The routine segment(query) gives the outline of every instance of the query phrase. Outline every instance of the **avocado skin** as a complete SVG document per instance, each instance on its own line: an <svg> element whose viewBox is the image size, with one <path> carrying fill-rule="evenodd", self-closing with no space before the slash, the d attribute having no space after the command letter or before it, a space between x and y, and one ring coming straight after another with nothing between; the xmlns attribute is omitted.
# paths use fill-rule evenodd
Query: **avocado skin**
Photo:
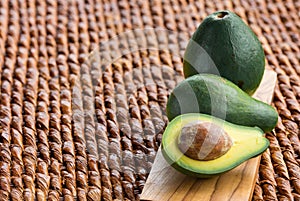
<svg viewBox="0 0 300 201"><path fill-rule="evenodd" d="M197 74L184 80L176 86L170 95L167 104L166 110L169 121L182 114L191 113L201 113L208 114L225 120L235 124L254 127L255 126L260 127L265 132L269 132L276 126L278 119L278 115L275 109L271 106L265 103L251 97L230 81L224 78L211 74Z"/></svg>
<svg viewBox="0 0 300 201"><path fill-rule="evenodd" d="M263 49L259 40L253 32L242 20L242 19L232 12L226 10L222 11L216 12L206 17L196 30L187 46L184 57L184 75L187 77L200 73L210 73L219 75L226 78L236 84L243 90L250 95L252 95L258 87L263 77L265 62L265 57ZM218 18L218 15L223 15L223 18Z"/></svg>

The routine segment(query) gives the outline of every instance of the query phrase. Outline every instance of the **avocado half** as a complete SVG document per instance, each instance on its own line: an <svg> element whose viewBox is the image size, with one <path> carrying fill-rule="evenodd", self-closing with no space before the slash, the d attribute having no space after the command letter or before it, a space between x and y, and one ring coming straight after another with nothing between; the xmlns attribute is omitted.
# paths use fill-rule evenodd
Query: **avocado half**
<svg viewBox="0 0 300 201"><path fill-rule="evenodd" d="M260 128L265 132L269 132L276 126L278 119L278 114L275 109L271 106L250 96L243 91L230 81L217 75L209 74L197 74L186 79L179 83L173 90L168 99L166 110L168 118L170 121L181 114L194 113L203 113L223 119L234 124L252 127L256 126Z"/></svg>
<svg viewBox="0 0 300 201"><path fill-rule="evenodd" d="M268 148L269 144L268 139L264 137L264 132L259 128L242 126L233 124L209 115L196 113L189 113L177 117L170 122L165 131L162 138L162 153L168 163L182 173L196 177L203 178L208 178L228 171L236 167L245 161L264 152ZM182 153L178 147L178 137L183 126L194 121L205 121L213 123L223 128L231 138L234 143L227 153L213 160L203 161L191 159Z"/></svg>

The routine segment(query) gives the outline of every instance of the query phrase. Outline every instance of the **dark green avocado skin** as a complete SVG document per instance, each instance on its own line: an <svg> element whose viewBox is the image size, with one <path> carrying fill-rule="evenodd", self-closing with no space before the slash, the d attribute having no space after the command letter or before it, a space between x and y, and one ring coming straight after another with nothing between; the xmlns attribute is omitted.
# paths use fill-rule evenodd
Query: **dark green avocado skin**
<svg viewBox="0 0 300 201"><path fill-rule="evenodd" d="M200 73L210 73L219 75L228 79L237 85L248 94L253 94L260 84L264 71L265 61L265 57L263 49L259 40L253 32L242 20L242 19L232 12L226 10L222 11L216 12L206 17L193 35L187 46L184 57L184 75L187 77Z"/></svg>
<svg viewBox="0 0 300 201"><path fill-rule="evenodd" d="M184 80L175 87L169 97L166 110L168 118L170 121L181 114L192 113L202 113L211 115L225 120L235 124L253 127L256 126L261 128L265 132L271 131L276 126L278 118L278 115L276 111L272 106L253 98L246 93L230 81L217 75L209 74L197 74Z"/></svg>

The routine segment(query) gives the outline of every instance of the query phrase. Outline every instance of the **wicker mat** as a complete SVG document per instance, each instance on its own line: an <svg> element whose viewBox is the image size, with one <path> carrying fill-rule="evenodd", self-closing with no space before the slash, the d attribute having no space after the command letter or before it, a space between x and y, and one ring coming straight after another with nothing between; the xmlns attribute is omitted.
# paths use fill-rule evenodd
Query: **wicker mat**
<svg viewBox="0 0 300 201"><path fill-rule="evenodd" d="M266 134L271 143L270 147L262 156L259 173L252 200L300 200L300 145L299 138L300 108L300 35L300 1L283 0L236 0L232 1L156 0L147 1L141 0L50 0L1 0L0 17L0 70L1 74L0 133L0 200L75 200L138 200L150 170L161 141L161 136L167 123L165 108L168 95L174 86L182 80L182 56L189 38L204 17L217 10L226 9L234 11L248 23L262 42L267 57L267 65L277 72L278 78L273 104L280 116L278 125L274 131Z"/></svg>

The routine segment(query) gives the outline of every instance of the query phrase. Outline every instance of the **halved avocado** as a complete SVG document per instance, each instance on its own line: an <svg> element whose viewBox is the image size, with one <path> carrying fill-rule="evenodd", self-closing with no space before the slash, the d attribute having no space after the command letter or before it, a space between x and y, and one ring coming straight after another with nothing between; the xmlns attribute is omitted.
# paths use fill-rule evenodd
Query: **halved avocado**
<svg viewBox="0 0 300 201"><path fill-rule="evenodd" d="M162 151L163 155L170 165L179 171L185 174L201 178L206 178L218 175L228 171L236 167L245 161L264 152L268 148L269 144L268 139L264 137L264 133L259 127L247 127L233 124L209 115L196 113L191 113L187 114L184 114L177 117L170 122L165 131L162 138ZM229 150L223 155L213 160L201 161L192 159L183 154L178 147L178 137L183 127L183 126L195 121L211 122L223 128L231 138L233 142L233 144Z"/></svg>

